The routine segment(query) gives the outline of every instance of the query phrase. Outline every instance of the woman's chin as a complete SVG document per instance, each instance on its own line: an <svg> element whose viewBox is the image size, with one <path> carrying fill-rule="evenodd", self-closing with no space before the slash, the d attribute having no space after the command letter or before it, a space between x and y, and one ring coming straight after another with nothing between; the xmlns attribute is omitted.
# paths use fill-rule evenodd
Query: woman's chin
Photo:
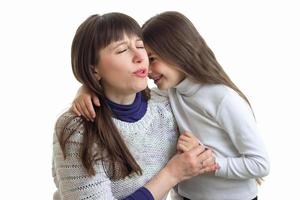
<svg viewBox="0 0 300 200"><path fill-rule="evenodd" d="M138 92L145 90L147 87L148 86L147 81L143 82L142 82L135 86L135 91Z"/></svg>

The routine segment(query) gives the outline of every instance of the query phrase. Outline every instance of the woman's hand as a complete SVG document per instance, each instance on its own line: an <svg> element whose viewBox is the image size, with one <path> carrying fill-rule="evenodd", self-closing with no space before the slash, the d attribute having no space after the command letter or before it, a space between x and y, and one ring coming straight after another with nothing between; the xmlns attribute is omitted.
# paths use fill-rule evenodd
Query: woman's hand
<svg viewBox="0 0 300 200"><path fill-rule="evenodd" d="M79 116L83 116L89 121L93 121L96 115L93 106L93 102L95 106L100 106L100 103L98 98L94 93L89 90L84 86L81 86L78 91L72 104L72 111L76 113Z"/></svg>
<svg viewBox="0 0 300 200"><path fill-rule="evenodd" d="M178 183L182 181L204 173L215 171L217 167L215 163L215 159L211 150L210 149L206 149L203 145L198 145L188 151L174 155L170 161L166 164L165 170L169 173L170 177L174 179L174 181Z"/></svg>
<svg viewBox="0 0 300 200"><path fill-rule="evenodd" d="M214 171L215 169L211 167L214 163L214 159L210 159L212 156L212 151L208 149L207 151L203 145L198 145L187 152L175 154L163 169L144 186L152 193L155 200L160 199L173 187L177 184L182 181L201 174L208 172Z"/></svg>
<svg viewBox="0 0 300 200"><path fill-rule="evenodd" d="M211 149L206 147L201 143L199 139L192 134L186 131L180 135L177 144L177 152L180 153L187 152L196 147L200 145L200 146L206 150L210 150L212 153L213 154L206 159L207 160L202 161L203 167L205 167L207 168L207 172L211 172L216 170L219 169L219 165L215 162L215 156Z"/></svg>

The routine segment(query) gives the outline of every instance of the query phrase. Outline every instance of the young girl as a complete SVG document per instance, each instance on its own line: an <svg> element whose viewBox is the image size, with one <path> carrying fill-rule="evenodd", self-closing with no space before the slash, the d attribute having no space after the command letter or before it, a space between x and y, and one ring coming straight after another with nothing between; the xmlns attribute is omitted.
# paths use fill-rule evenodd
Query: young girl
<svg viewBox="0 0 300 200"><path fill-rule="evenodd" d="M262 140L256 125L255 119L249 102L246 97L230 79L217 61L213 53L190 21L183 15L177 12L166 12L149 19L143 26L143 39L148 53L150 64L149 74L160 90L167 90L161 95L168 95L180 132L188 131L195 135L185 134L181 135L178 144L179 149L187 151L196 138L207 147L212 149L216 157L216 161L220 168L213 173L195 177L178 184L178 193L186 199L197 200L207 199L222 200L226 199L235 200L249 200L257 198L257 186L256 179L268 175L269 171L269 160ZM87 101L82 97L75 103L79 108L79 102ZM90 99L84 104L91 104Z"/></svg>
<svg viewBox="0 0 300 200"><path fill-rule="evenodd" d="M141 37L141 29L135 20L128 16L120 13L109 13L101 16L93 14L80 25L73 39L71 57L74 76L100 99L102 106L96 109L96 116L93 123L89 122L69 111L63 114L57 121L53 145L53 175L57 188L53 198L57 200L64 199L93 199L110 200L121 199L132 200L136 199L145 200L163 199L166 193L179 182L193 176L214 170L214 158L210 150L206 151L199 145L190 151L174 155L177 139L177 129L168 100L152 93L151 98L147 88L148 58Z"/></svg>

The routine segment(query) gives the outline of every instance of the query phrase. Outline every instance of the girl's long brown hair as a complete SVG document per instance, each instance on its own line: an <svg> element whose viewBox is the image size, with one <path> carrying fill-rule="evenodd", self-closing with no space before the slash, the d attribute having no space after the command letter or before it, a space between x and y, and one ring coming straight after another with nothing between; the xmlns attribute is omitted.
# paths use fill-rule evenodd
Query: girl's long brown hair
<svg viewBox="0 0 300 200"><path fill-rule="evenodd" d="M119 13L110 13L103 15L93 15L86 19L78 28L74 37L71 50L71 61L73 73L77 80L83 84L91 91L97 95L101 103L100 108L94 107L96 113L96 117L94 123L81 119L84 126L85 133L83 135L83 140L81 146L81 152L80 156L84 167L89 175L95 175L95 170L93 166L95 162L101 160L105 169L106 174L113 179L118 179L123 178L133 173L141 174L142 170L129 151L112 119L112 113L109 107L106 103L103 88L98 80L94 77L94 67L99 63L100 57L99 51L113 42L121 40L126 33L129 36L136 35L142 38L141 29L137 22L127 15ZM71 118L64 126L59 136L59 141L65 157L66 153L66 144L69 138L74 132L67 134L65 130L73 119ZM149 89L147 88L141 93L149 100ZM97 145L99 151L95 152L95 145Z"/></svg>
<svg viewBox="0 0 300 200"><path fill-rule="evenodd" d="M188 77L199 83L210 84L223 84L231 88L239 94L249 105L252 110L251 105L247 98L236 85L232 81L218 62L214 54L190 20L181 13L173 11L168 11L157 15L149 19L142 27L143 38L145 45L155 52L161 59L170 64L171 64L181 71ZM264 180L261 178L257 178L256 180L259 185ZM255 117L254 112L253 115Z"/></svg>
<svg viewBox="0 0 300 200"><path fill-rule="evenodd" d="M250 105L248 99L232 81L218 62L214 54L199 33L190 20L181 13L173 11L169 11L157 15L149 19L142 27L143 37L145 45L155 52L160 58L166 62L175 66L187 76L197 82L207 84L223 84L233 89Z"/></svg>

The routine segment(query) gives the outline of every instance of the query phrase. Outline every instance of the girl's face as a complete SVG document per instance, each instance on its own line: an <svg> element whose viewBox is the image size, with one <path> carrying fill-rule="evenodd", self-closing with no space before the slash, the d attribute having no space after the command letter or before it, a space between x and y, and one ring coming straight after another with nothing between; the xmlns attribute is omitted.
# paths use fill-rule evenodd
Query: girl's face
<svg viewBox="0 0 300 200"><path fill-rule="evenodd" d="M130 36L125 35L123 40L112 43L105 48L100 50L100 60L99 64L95 68L96 78L100 80L106 94L121 96L122 95L131 95L143 90L147 87L147 79L149 62L147 54L142 40L136 36L128 37Z"/></svg>
<svg viewBox="0 0 300 200"><path fill-rule="evenodd" d="M149 78L154 80L154 82L157 86L159 89L164 90L169 89L176 86L177 85L185 78L185 74L177 69L176 67L169 64L163 61L158 55L154 53L151 49L147 48L147 50L149 58Z"/></svg>

